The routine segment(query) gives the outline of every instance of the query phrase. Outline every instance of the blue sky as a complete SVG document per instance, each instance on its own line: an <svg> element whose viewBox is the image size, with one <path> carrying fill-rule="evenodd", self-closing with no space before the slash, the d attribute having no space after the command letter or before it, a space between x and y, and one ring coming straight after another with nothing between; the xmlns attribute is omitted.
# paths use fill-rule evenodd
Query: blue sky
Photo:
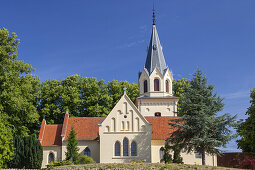
<svg viewBox="0 0 255 170"><path fill-rule="evenodd" d="M100 1L70 0L49 0L39 1L29 0L23 1L17 0L1 1L0 20L0 28L6 27L10 32L16 32L21 41L19 48L19 59L31 64L36 70L34 74L40 77L42 82L48 79L62 79L74 74L89 77L93 76L106 81L119 80L126 80L130 82L137 82L138 71L143 69L146 56L146 50L150 37L152 25L152 0L131 0L127 1L115 0ZM246 118L245 113L250 104L249 92L255 87L255 69L254 65L255 59L255 17L255 0L217 0L213 1L205 0L154 0L156 12L156 24L167 64L173 72L175 79L190 78L198 66L209 79L209 83L215 85L215 90L220 96L225 98L225 108L220 114L225 113L238 114L238 119ZM227 145L227 151L238 151L234 140Z"/></svg>

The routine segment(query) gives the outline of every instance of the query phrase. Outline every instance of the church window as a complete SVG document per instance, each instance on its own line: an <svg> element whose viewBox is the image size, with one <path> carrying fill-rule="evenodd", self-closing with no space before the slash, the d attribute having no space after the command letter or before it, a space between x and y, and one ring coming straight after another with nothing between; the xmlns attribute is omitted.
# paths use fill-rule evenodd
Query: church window
<svg viewBox="0 0 255 170"><path fill-rule="evenodd" d="M123 140L123 156L128 156L129 155L128 152L128 140L129 139L125 138Z"/></svg>
<svg viewBox="0 0 255 170"><path fill-rule="evenodd" d="M48 164L53 163L54 163L55 159L54 154L52 153L50 153L48 157Z"/></svg>
<svg viewBox="0 0 255 170"><path fill-rule="evenodd" d="M170 81L166 80L166 92L169 92L169 82Z"/></svg>
<svg viewBox="0 0 255 170"><path fill-rule="evenodd" d="M160 162L163 158L164 154L164 149L165 148L161 147L159 152L160 160Z"/></svg>
<svg viewBox="0 0 255 170"><path fill-rule="evenodd" d="M195 152L195 158L202 158L202 156L196 149Z"/></svg>
<svg viewBox="0 0 255 170"><path fill-rule="evenodd" d="M86 147L84 151L84 155L91 156L91 152L89 148L90 147Z"/></svg>
<svg viewBox="0 0 255 170"><path fill-rule="evenodd" d="M116 141L118 142L115 142L115 156L120 156L120 142Z"/></svg>
<svg viewBox="0 0 255 170"><path fill-rule="evenodd" d="M161 115L161 113L160 112L156 112L155 115L156 117L160 117Z"/></svg>
<svg viewBox="0 0 255 170"><path fill-rule="evenodd" d="M148 92L148 88L147 81L146 79L144 82L144 93Z"/></svg>
<svg viewBox="0 0 255 170"><path fill-rule="evenodd" d="M137 156L137 146L136 142L133 141L131 144L131 156Z"/></svg>
<svg viewBox="0 0 255 170"><path fill-rule="evenodd" d="M159 79L154 79L154 91L159 91Z"/></svg>

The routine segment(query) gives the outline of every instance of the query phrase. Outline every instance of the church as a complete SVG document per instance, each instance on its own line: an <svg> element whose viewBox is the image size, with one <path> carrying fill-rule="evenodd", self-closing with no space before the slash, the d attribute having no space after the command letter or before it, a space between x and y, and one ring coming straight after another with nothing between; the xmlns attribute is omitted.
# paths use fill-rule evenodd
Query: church
<svg viewBox="0 0 255 170"><path fill-rule="evenodd" d="M124 88L124 94L108 115L107 117L70 117L68 112L65 113L63 124L55 124L47 125L45 118L41 124L39 139L43 148L43 159L42 168L51 162L65 160L65 153L67 150L68 136L73 126L77 133L76 137L78 142L79 152L82 155L87 155L93 158L98 163L128 163L132 161L137 161L141 160L145 162L154 163L160 162L163 157L165 141L171 134L173 130L168 123L170 119L177 119L177 105L179 98L174 96L172 90L173 75L166 64L156 27L155 22L155 16L153 11L153 20L151 37L148 48L146 61L143 70L139 75L138 79L139 91L139 95L134 104L127 95ZM195 152L188 154L182 151L181 155L185 164L201 164L201 155ZM206 155L206 165L217 166L217 160L216 156Z"/></svg>

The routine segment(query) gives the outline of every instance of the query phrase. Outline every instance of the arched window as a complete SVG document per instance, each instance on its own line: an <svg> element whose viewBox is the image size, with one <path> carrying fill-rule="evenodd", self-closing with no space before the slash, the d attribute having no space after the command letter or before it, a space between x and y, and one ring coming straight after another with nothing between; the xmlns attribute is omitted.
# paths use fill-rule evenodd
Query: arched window
<svg viewBox="0 0 255 170"><path fill-rule="evenodd" d="M170 81L166 80L166 92L169 92L169 82Z"/></svg>
<svg viewBox="0 0 255 170"><path fill-rule="evenodd" d="M51 152L48 156L48 164L53 163L54 163L55 160L53 152L52 154Z"/></svg>
<svg viewBox="0 0 255 170"><path fill-rule="evenodd" d="M148 88L147 81L146 79L144 82L144 93L148 92Z"/></svg>
<svg viewBox="0 0 255 170"><path fill-rule="evenodd" d="M115 142L115 156L120 156L120 142L116 141L118 142Z"/></svg>
<svg viewBox="0 0 255 170"><path fill-rule="evenodd" d="M136 142L133 141L131 144L131 156L137 156L137 146Z"/></svg>
<svg viewBox="0 0 255 170"><path fill-rule="evenodd" d="M154 91L159 91L159 79L154 79Z"/></svg>
<svg viewBox="0 0 255 170"><path fill-rule="evenodd" d="M86 147L84 151L84 155L91 156L91 152L89 148L90 147Z"/></svg>
<svg viewBox="0 0 255 170"><path fill-rule="evenodd" d="M164 153L164 148L162 146L159 151L160 161L163 159Z"/></svg>
<svg viewBox="0 0 255 170"><path fill-rule="evenodd" d="M160 117L161 115L161 113L160 112L156 112L155 115L156 117Z"/></svg>
<svg viewBox="0 0 255 170"><path fill-rule="evenodd" d="M129 139L125 138L123 140L123 156L129 156L128 153L128 140Z"/></svg>

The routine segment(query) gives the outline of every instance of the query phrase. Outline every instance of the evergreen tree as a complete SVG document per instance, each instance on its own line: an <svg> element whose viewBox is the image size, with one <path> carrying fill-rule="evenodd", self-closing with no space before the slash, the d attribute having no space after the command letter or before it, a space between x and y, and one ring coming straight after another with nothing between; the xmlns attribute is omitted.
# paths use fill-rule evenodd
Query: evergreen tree
<svg viewBox="0 0 255 170"><path fill-rule="evenodd" d="M166 163L170 163L174 160L172 160L172 155L170 153L171 147L168 143L168 140L166 140L164 150L163 161Z"/></svg>
<svg viewBox="0 0 255 170"><path fill-rule="evenodd" d="M178 145L176 145L172 147L173 152L174 150L173 163L175 163L182 164L183 162L183 160L180 154L181 150L180 146Z"/></svg>
<svg viewBox="0 0 255 170"><path fill-rule="evenodd" d="M247 116L248 114L248 118L243 122L239 126L237 131L241 138L242 139L238 140L237 139L238 147L242 149L243 152L255 152L255 87L251 92L250 96L251 98L251 102L250 100L251 105L246 113Z"/></svg>
<svg viewBox="0 0 255 170"><path fill-rule="evenodd" d="M19 168L36 169L40 169L41 167L42 162L43 158L43 151L40 142L35 135L30 135L32 136L21 137L19 136L15 137L14 141L14 145L15 151L14 159L9 163L11 168Z"/></svg>
<svg viewBox="0 0 255 170"><path fill-rule="evenodd" d="M196 151L202 155L202 164L205 165L205 153L212 154L219 154L220 151L216 148L223 146L230 140L236 136L231 133L230 127L236 127L236 116L233 117L229 114L225 114L222 116L217 116L216 113L222 110L224 106L222 102L223 99L219 97L213 93L214 85L207 85L207 79L199 69L194 74L194 76L190 83L190 87L185 89L181 107L180 112L184 113L180 119L176 119L170 120L170 124L175 130L170 137L169 140L174 146L178 146L185 151L189 153L192 151Z"/></svg>
<svg viewBox="0 0 255 170"><path fill-rule="evenodd" d="M78 142L76 138L76 132L73 127L72 125L72 127L68 137L67 152L65 153L66 157L66 161L67 160L74 162L77 160L79 160L79 156L80 156L78 152L79 150L78 145L77 147L78 143Z"/></svg>

